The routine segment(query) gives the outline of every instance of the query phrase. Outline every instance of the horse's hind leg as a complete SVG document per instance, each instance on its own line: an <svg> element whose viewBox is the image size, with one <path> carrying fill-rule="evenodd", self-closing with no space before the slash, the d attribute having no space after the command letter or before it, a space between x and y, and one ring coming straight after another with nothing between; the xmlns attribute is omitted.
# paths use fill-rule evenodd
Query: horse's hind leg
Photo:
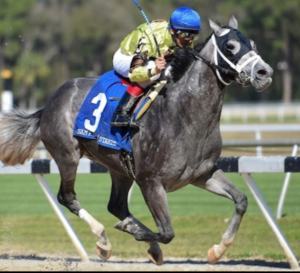
<svg viewBox="0 0 300 273"><path fill-rule="evenodd" d="M125 177L111 171L112 182L112 186L110 200L108 206L108 211L122 221L115 225L115 228L128 233L134 236L138 242L142 240L149 244L148 255L149 260L158 265L163 264L163 259L162 252L157 241L152 239L158 237L152 231L146 227L135 218L131 214L128 207L128 194L131 187L133 183L133 180L127 177Z"/></svg>
<svg viewBox="0 0 300 273"><path fill-rule="evenodd" d="M50 152L57 164L60 172L61 180L60 188L58 194L58 201L63 205L68 208L71 212L75 214L85 221L90 227L92 231L100 240L96 243L96 248L97 252L102 259L106 260L110 257L111 251L111 244L107 236L106 237L104 226L90 215L87 211L82 208L79 202L76 197L76 194L74 188L76 176L77 168L79 163L80 155L79 149L66 149L64 150L61 146L59 153L53 145L47 145L47 142L44 143L48 151ZM74 142L78 140L73 139ZM70 147L73 147L71 144L70 142ZM78 145L78 144L73 146L78 146Z"/></svg>
<svg viewBox="0 0 300 273"><path fill-rule="evenodd" d="M204 180L195 182L193 185L207 190L211 192L230 199L235 203L235 212L227 229L225 233L223 234L221 243L218 245L214 245L208 252L208 259L210 263L216 263L222 257L226 250L233 242L238 230L244 214L247 209L247 198L225 175L222 170L215 168L211 172Z"/></svg>

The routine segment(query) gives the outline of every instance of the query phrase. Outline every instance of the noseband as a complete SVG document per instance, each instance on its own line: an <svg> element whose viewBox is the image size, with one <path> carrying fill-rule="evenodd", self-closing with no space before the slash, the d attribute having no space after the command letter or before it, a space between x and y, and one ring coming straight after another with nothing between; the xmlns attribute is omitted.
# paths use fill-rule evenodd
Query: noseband
<svg viewBox="0 0 300 273"><path fill-rule="evenodd" d="M216 73L216 74L219 80L226 86L230 84L230 81L229 83L224 80L221 75L220 71L225 74L230 74L236 77L237 76L239 77L242 83L248 81L246 80L251 80L251 84L254 81L255 77L254 73L254 69L257 63L261 58L254 50L253 52L255 56L253 56L240 65L236 65L225 56L218 46L215 34L213 34L211 38L212 42L214 46L214 63L211 62L206 60L202 57L200 55L196 50L193 50L196 59L199 59L208 65L217 72ZM219 66L218 61L218 53L224 62L225 61L233 70L230 70L223 67ZM250 76L242 69L246 66L252 62L253 62L251 70L251 74ZM219 37L225 36L227 34L232 30L230 29L226 29ZM252 50L248 50L243 56L247 53Z"/></svg>

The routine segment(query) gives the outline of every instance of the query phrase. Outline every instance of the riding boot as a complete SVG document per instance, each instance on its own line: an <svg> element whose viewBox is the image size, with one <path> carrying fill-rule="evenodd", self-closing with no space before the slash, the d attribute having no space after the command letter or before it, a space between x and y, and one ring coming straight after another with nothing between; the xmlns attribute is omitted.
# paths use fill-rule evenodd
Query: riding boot
<svg viewBox="0 0 300 273"><path fill-rule="evenodd" d="M124 95L122 97L114 113L111 122L112 127L113 126L120 127L124 126L137 127L139 126L131 121L131 114L139 99L139 95L138 97L132 95L126 91Z"/></svg>

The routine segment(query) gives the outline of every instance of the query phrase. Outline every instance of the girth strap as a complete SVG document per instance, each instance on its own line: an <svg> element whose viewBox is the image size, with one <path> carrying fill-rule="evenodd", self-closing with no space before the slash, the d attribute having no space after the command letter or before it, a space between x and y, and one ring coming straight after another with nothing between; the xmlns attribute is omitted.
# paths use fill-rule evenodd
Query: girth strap
<svg viewBox="0 0 300 273"><path fill-rule="evenodd" d="M136 179L135 175L135 171L134 158L132 152L127 151L123 149L122 148L121 152L123 164L123 166L125 170L130 176L134 181Z"/></svg>

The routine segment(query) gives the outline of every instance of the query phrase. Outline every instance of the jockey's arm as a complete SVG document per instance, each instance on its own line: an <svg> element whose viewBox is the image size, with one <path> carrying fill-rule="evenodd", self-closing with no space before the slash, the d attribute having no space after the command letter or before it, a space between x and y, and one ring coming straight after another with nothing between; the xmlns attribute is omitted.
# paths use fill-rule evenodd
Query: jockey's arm
<svg viewBox="0 0 300 273"><path fill-rule="evenodd" d="M167 62L173 58L173 51L165 47L161 49L162 54L160 58L156 56L157 52L156 51L152 52L153 48L144 44L143 49L143 53L134 57L131 64L131 68L129 72L129 78L131 82L142 82L146 81L150 79L154 76L158 74L164 69L166 68ZM147 56L152 56L151 60L147 60Z"/></svg>
<svg viewBox="0 0 300 273"><path fill-rule="evenodd" d="M160 73L160 71L164 68L165 64L164 59L158 58L158 53L149 28L146 24L143 24L130 34L122 41L121 45L121 49L124 54L129 55L135 55L132 61L131 66L129 73L129 79L133 82L141 82L149 80L152 77ZM166 28L168 22L157 22L153 27L160 46L160 50L161 54L166 53L173 42L171 37L168 32ZM154 68L153 64L150 68L147 64L144 58L140 58L140 54L144 55L147 58L157 58L156 63Z"/></svg>
<svg viewBox="0 0 300 273"><path fill-rule="evenodd" d="M144 64L136 65L132 68L131 69L129 74L129 78L131 82L143 82L149 80L152 76L156 75L156 69L155 67L151 69L146 66L145 67L145 62Z"/></svg>
<svg viewBox="0 0 300 273"><path fill-rule="evenodd" d="M131 66L129 73L129 78L131 82L143 82L148 80L153 76L161 72L157 66L157 62L155 59L155 66L153 62L153 60L151 66L150 63L151 62L149 59L151 56L154 60L157 56L157 52L152 48L154 47L150 45L148 40L144 39L143 41L144 43L139 46L140 52L135 52L134 54L135 56L132 61Z"/></svg>
<svg viewBox="0 0 300 273"><path fill-rule="evenodd" d="M129 74L129 78L131 82L141 82L149 80L149 79L158 74L166 67L166 62L164 56L162 56L153 61L152 65L149 66L149 62L147 66L144 61L137 60L133 59L133 64Z"/></svg>

